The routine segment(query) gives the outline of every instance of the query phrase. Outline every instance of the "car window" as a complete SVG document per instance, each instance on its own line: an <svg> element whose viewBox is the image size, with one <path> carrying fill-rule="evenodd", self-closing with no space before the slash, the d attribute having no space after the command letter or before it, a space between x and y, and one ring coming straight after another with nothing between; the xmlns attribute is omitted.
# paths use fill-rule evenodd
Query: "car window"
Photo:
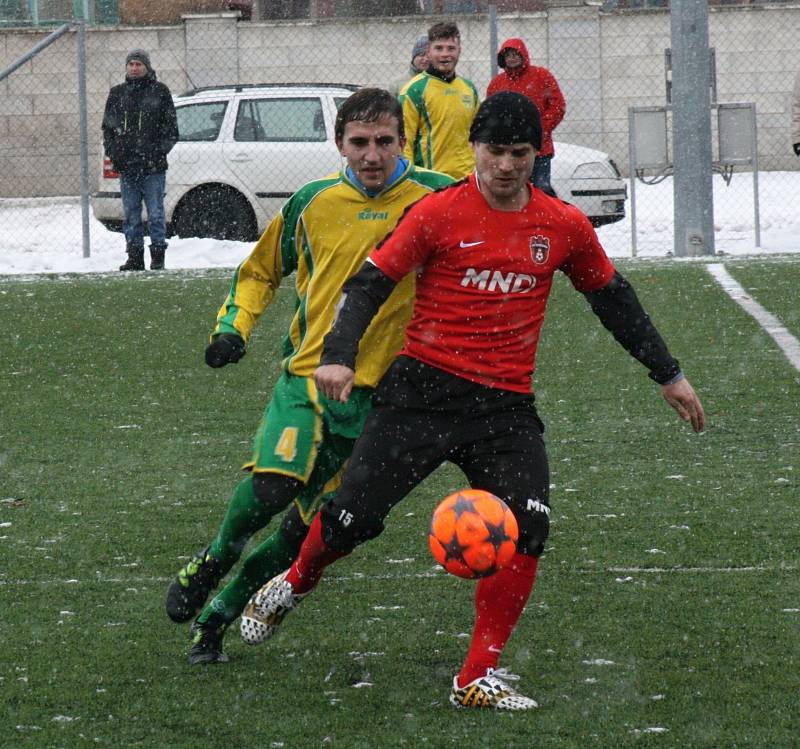
<svg viewBox="0 0 800 749"><path fill-rule="evenodd" d="M317 97L307 98L250 99L240 103L234 132L234 140L256 142L321 142L327 139L321 99Z"/></svg>
<svg viewBox="0 0 800 749"><path fill-rule="evenodd" d="M342 105L349 97L334 97L334 101L337 111L340 109Z"/></svg>
<svg viewBox="0 0 800 749"><path fill-rule="evenodd" d="M206 141L215 141L218 137L227 106L227 101L199 103L176 107L179 135L179 141L189 141L193 142Z"/></svg>

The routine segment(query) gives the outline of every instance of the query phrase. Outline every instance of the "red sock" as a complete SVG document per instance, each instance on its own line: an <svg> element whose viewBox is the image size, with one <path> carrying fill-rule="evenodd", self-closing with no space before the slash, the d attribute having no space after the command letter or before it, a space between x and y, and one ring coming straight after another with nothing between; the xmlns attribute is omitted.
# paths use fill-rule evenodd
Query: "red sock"
<svg viewBox="0 0 800 749"><path fill-rule="evenodd" d="M340 552L330 548L323 542L321 517L318 513L312 522L306 538L303 543L297 558L287 574L286 580L292 585L294 594L303 594L314 588L321 578L325 568L341 557L345 556L350 552Z"/></svg>
<svg viewBox="0 0 800 749"><path fill-rule="evenodd" d="M535 581L539 559L518 552L507 566L490 577L481 579L476 588L475 598L476 620L468 653L458 677L458 686L463 686L484 675L489 668L496 668L499 658L523 611Z"/></svg>

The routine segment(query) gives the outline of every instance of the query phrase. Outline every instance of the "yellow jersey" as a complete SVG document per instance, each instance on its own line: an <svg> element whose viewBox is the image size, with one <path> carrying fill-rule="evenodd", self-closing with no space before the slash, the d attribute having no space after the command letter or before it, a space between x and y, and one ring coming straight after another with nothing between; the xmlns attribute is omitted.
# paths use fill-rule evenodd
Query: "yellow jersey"
<svg viewBox="0 0 800 749"><path fill-rule="evenodd" d="M469 139L469 130L479 105L479 96L473 82L458 76L447 82L427 72L423 72L411 79L401 90L399 98L403 108L405 136L407 140L404 155L416 165L446 173L458 181L473 172L475 165L474 154Z"/></svg>
<svg viewBox="0 0 800 749"><path fill-rule="evenodd" d="M453 182L448 176L408 164L401 176L372 198L342 172L308 183L291 197L265 230L247 259L237 268L227 297L219 311L213 334L235 333L247 341L258 318L272 301L283 278L294 272L295 312L284 340L283 370L298 376L312 376L319 364L325 336L331 327L343 285L363 264L372 248L391 231L405 210L411 205L433 191ZM355 387L375 387L402 345L405 327L411 316L414 292L414 278L412 273L395 288L362 339L357 361Z"/></svg>

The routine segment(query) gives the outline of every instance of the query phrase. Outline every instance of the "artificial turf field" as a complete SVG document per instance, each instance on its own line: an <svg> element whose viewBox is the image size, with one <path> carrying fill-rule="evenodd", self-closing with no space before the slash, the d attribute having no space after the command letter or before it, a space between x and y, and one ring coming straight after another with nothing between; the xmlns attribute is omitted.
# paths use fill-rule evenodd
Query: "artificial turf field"
<svg viewBox="0 0 800 749"><path fill-rule="evenodd" d="M250 648L232 630L225 641L230 663L198 668L187 664L188 626L173 625L163 612L164 590L177 569L214 534L278 371L280 340L293 304L287 288L258 324L247 358L215 372L202 363L206 336L230 282L227 271L0 279L4 347L0 370L0 747L136 747L204 749L455 747L784 749L800 743L800 376L770 337L724 293L700 262L619 262L703 399L709 427L699 436L678 420L641 367L620 349L562 277L555 286L540 347L535 385L552 464L552 535L531 600L500 664L521 676L520 690L538 699L541 708L521 715L457 711L447 704L448 690L469 642L472 584L436 570L425 537L431 510L441 497L464 484L456 470L444 467L395 509L383 535L337 564L270 643ZM725 260L726 269L794 334L800 338L800 257Z"/></svg>

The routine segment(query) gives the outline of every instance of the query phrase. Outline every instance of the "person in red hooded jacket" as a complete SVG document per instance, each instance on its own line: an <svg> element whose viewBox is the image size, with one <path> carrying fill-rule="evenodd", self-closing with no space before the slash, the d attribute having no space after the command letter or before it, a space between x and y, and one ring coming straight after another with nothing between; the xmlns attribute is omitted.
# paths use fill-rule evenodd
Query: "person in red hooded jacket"
<svg viewBox="0 0 800 749"><path fill-rule="evenodd" d="M528 51L523 40L518 38L512 38L505 41L498 52L497 61L503 71L490 82L486 94L487 98L492 95L501 91L512 91L525 95L535 104L540 113L542 129L542 145L534 163L533 172L531 176L534 186L552 195L556 195L550 183L551 161L554 155L552 132L562 120L566 111L566 103L555 76L547 68L531 65Z"/></svg>

